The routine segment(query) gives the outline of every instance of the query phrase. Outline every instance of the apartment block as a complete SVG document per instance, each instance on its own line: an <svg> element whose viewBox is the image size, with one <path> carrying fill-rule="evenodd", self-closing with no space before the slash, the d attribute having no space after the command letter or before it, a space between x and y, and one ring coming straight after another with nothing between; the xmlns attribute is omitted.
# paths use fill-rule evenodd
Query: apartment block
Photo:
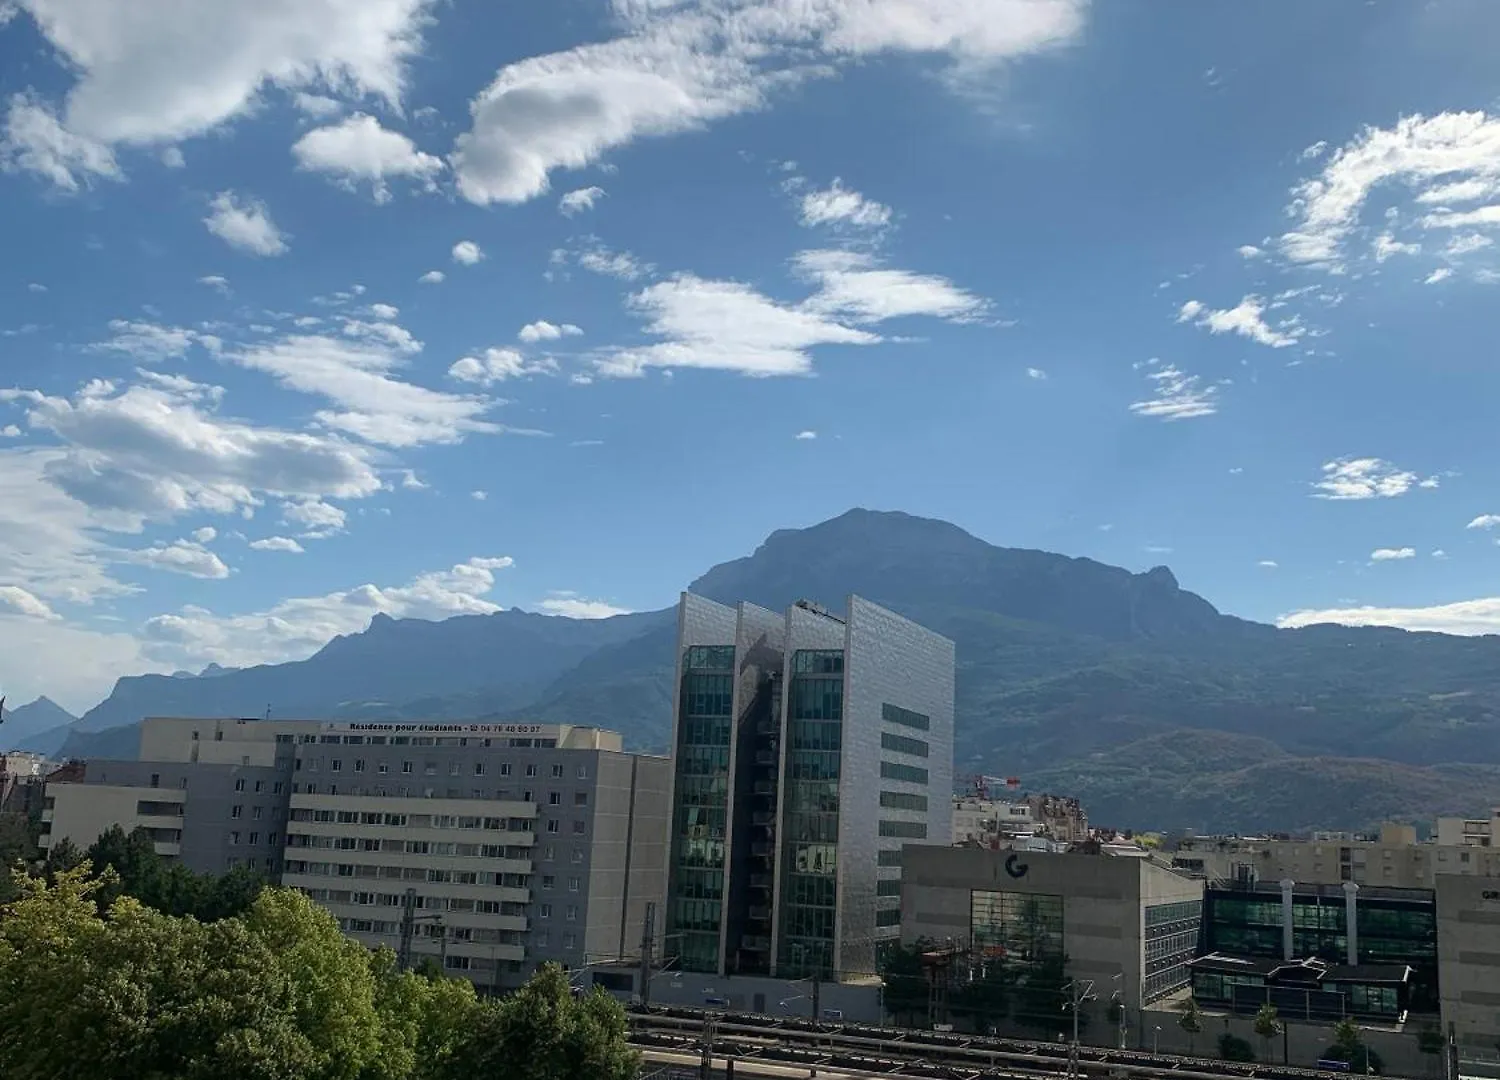
<svg viewBox="0 0 1500 1080"><path fill-rule="evenodd" d="M150 719L143 725L140 761L90 761L78 782L48 784L48 844L66 835L84 847L112 824L151 829L160 854L177 857L194 870L217 872L245 863L306 894L334 913L345 932L373 947L387 945L417 962L425 956L489 989L515 985L539 963L553 960L571 968L638 953L647 904L661 901L665 870L670 770L668 759L624 753L618 733L565 725Z"/></svg>
<svg viewBox="0 0 1500 1080"><path fill-rule="evenodd" d="M665 951L685 971L730 975L839 978L875 972L880 944L899 939L902 845L915 841L946 845L951 839L954 643L868 601L852 596L840 615L804 601L779 614L746 602L732 607L686 593L681 597L674 704L674 779Z"/></svg>

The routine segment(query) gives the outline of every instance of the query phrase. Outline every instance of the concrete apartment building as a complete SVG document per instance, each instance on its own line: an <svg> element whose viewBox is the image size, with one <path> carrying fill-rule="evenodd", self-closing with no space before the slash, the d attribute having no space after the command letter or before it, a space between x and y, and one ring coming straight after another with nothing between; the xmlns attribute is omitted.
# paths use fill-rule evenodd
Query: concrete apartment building
<svg viewBox="0 0 1500 1080"><path fill-rule="evenodd" d="M1500 876L1476 877L1444 874L1437 877L1438 976L1444 1034L1451 1036L1463 1076L1500 1076Z"/></svg>
<svg viewBox="0 0 1500 1080"><path fill-rule="evenodd" d="M674 712L674 789L665 950L684 972L728 976L840 979L874 976L879 944L899 938L902 846L918 841L947 846L951 839L954 643L870 602L852 596L840 615L803 601L778 614L745 602L734 608L686 593L680 601Z"/></svg>
<svg viewBox="0 0 1500 1080"><path fill-rule="evenodd" d="M1198 947L1202 915L1203 883L1140 858L908 845L904 850L901 935L905 943L929 940L1029 964L1065 961L1069 977L1094 981L1099 1000L1087 1007L1106 1030L1114 1030L1103 1018L1112 988L1123 986L1125 1008L1132 1023L1141 1010L1184 989L1190 982L1190 966Z"/></svg>
<svg viewBox="0 0 1500 1080"><path fill-rule="evenodd" d="M670 764L665 758L626 754L616 733L561 725L147 719L142 728L141 761L89 761L80 781L48 783L47 846L65 836L85 847L112 824L151 829L158 852L206 873L246 864L304 892L335 914L346 933L370 945L400 948L405 916L413 919L412 960L427 956L484 987L504 988L522 981L537 964L551 960L575 968L598 961L637 955L648 903L660 903L665 872Z"/></svg>
<svg viewBox="0 0 1500 1080"><path fill-rule="evenodd" d="M1477 842L1447 843L1442 839L1462 835L1467 828L1488 823L1439 818L1438 842L1418 842L1414 828L1407 825L1385 825L1377 838L1358 840L1320 840L1196 837L1186 841L1172 856L1174 865L1212 880L1278 882L1284 879L1312 885L1352 883L1392 888L1432 890L1439 875L1500 876L1500 850L1478 842L1479 832L1467 833Z"/></svg>

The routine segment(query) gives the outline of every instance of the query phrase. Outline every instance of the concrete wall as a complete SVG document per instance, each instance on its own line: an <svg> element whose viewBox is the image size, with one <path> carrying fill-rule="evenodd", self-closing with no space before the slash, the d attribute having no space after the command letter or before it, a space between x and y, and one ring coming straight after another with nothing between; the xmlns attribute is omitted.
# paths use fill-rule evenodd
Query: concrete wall
<svg viewBox="0 0 1500 1080"><path fill-rule="evenodd" d="M1259 1059L1266 1059L1268 1047L1253 1030L1254 1017L1201 1012L1202 1031L1190 1039L1177 1023L1183 1014L1175 1009L1148 1009L1129 1029L1129 1043L1132 1048L1152 1050L1154 1037L1163 1053L1218 1057L1218 1038L1226 1032L1249 1042ZM1361 1028L1361 1040L1383 1059L1386 1074L1417 1077L1441 1075L1441 1056L1420 1053L1415 1031L1384 1028ZM1286 1059L1292 1066L1313 1067L1333 1041L1332 1024L1288 1024L1284 1048L1289 1052ZM1284 1041L1279 1035L1269 1043L1269 1057L1273 1063L1283 1063ZM1096 1029L1090 1033L1089 1041L1099 1045L1108 1041L1109 1031Z"/></svg>
<svg viewBox="0 0 1500 1080"><path fill-rule="evenodd" d="M1466 1053L1476 1053L1492 1059L1500 1049L1500 877L1476 878L1454 875L1438 875L1436 894L1440 1001L1444 1030L1451 1028L1462 1058Z"/></svg>

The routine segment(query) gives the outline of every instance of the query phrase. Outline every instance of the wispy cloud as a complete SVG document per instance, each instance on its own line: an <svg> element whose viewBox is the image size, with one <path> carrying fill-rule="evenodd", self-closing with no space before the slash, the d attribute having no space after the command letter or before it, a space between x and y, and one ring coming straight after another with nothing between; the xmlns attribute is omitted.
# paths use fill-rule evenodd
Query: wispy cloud
<svg viewBox="0 0 1500 1080"><path fill-rule="evenodd" d="M1347 501L1399 497L1417 486L1434 488L1439 485L1436 476L1423 479L1413 472L1399 468L1389 462L1376 458L1342 458L1322 465L1322 477L1312 484L1314 497L1334 501Z"/></svg>
<svg viewBox="0 0 1500 1080"><path fill-rule="evenodd" d="M1369 559L1373 562L1395 561L1413 559L1417 553L1413 547L1403 547L1401 548L1378 548L1371 552Z"/></svg>
<svg viewBox="0 0 1500 1080"><path fill-rule="evenodd" d="M1235 333L1272 348L1285 348L1293 345L1305 335L1305 330L1295 319L1282 321L1276 329L1265 321L1264 314L1267 309L1264 300L1259 296L1247 295L1234 308L1214 310L1197 300L1186 301L1179 310L1176 321L1180 323L1190 322L1194 325L1208 329L1212 334Z"/></svg>
<svg viewBox="0 0 1500 1080"><path fill-rule="evenodd" d="M558 206L559 212L568 217L572 217L594 209L598 201L606 195L605 189L595 186L569 191L560 198Z"/></svg>
<svg viewBox="0 0 1500 1080"><path fill-rule="evenodd" d="M1150 367L1145 376L1152 382L1152 398L1130 404L1130 410L1138 415L1172 421L1210 416L1217 412L1217 387L1202 384L1199 376L1186 374L1171 364Z"/></svg>

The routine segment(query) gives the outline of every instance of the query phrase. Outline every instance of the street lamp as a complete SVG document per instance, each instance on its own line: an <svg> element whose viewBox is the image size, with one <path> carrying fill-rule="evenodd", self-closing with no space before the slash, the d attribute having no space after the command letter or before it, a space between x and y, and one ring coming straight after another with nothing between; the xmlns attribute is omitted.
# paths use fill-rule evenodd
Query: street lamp
<svg viewBox="0 0 1500 1080"><path fill-rule="evenodd" d="M1127 1042L1127 1013L1124 993L1123 970L1112 977L1112 981L1119 983L1119 988L1112 992L1111 1000L1118 1008L1118 1044L1120 1050L1125 1050Z"/></svg>
<svg viewBox="0 0 1500 1080"><path fill-rule="evenodd" d="M1158 1054L1159 1042L1159 1037L1162 1030L1161 1026L1158 1025L1154 1027L1152 1049L1154 1055Z"/></svg>
<svg viewBox="0 0 1500 1080"><path fill-rule="evenodd" d="M1069 993L1069 1000L1064 1009L1072 1008L1072 1039L1070 1044L1067 1074L1070 1078L1076 1078L1079 1074L1080 1011L1082 1004L1097 999L1092 980L1081 980L1073 979L1063 987Z"/></svg>

